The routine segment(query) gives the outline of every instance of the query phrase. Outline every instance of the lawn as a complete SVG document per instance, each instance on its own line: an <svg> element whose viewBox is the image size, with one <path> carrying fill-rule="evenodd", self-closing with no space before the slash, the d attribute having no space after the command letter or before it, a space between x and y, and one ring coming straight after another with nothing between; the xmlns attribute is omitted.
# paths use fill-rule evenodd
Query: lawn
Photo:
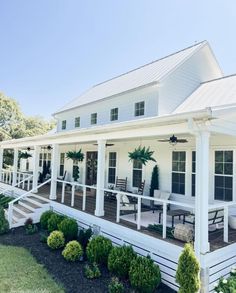
<svg viewBox="0 0 236 293"><path fill-rule="evenodd" d="M15 247L11 246L6 246L0 245L0 292L3 293L44 293L63 293L64 291L61 286L57 285L54 280L50 277L45 269L42 265L38 264L32 255L24 248Z"/></svg>

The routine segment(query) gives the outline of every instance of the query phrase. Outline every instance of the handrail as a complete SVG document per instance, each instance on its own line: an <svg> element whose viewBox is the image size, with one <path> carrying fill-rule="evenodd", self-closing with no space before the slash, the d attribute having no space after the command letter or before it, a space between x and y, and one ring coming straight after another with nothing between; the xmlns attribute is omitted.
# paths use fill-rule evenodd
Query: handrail
<svg viewBox="0 0 236 293"><path fill-rule="evenodd" d="M4 193L9 192L13 190L18 186L28 180L34 176L32 175L29 176L25 178L21 181L17 183L9 188L3 191Z"/></svg>
<svg viewBox="0 0 236 293"><path fill-rule="evenodd" d="M95 189L96 191L97 187L95 186L87 185L75 182L64 181L59 179L56 180L56 181L61 183L68 184L76 186L79 186L88 188Z"/></svg>
<svg viewBox="0 0 236 293"><path fill-rule="evenodd" d="M9 202L9 205L12 205L16 202L23 198L37 189L40 188L51 181L51 178L49 179L48 180L33 188L29 191L28 191L25 193L21 195L13 200Z"/></svg>

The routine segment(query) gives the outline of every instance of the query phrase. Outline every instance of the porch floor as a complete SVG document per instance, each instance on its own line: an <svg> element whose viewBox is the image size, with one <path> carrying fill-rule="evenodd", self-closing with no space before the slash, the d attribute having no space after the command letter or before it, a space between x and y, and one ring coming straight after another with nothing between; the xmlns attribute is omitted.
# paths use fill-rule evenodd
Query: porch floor
<svg viewBox="0 0 236 293"><path fill-rule="evenodd" d="M158 224L158 213L156 210L154 213L148 208L142 206L141 223L141 227L140 232L167 242L183 247L185 243L181 241L168 237L165 239L163 239L161 234L151 231L147 229L148 224L148 220L150 220L150 224ZM236 230L229 228L229 243L225 243L223 240L223 229L218 229L209 233L210 249L212 251L219 249L228 245L236 242ZM104 206L105 214L102 218L109 221L116 223L116 200L109 199L105 197L104 202ZM133 212L127 213L123 215L121 213L120 222L118 224L131 229L137 230L137 224L136 226ZM94 194L87 190L86 197L86 209L84 212L94 215L96 198ZM81 210L82 212L82 192L76 190L74 201L74 209ZM44 186L38 190L38 195L49 199L49 186ZM65 192L65 196L64 205L71 207L71 191ZM57 202L61 204L61 189L59 186L57 189ZM167 226L171 227L171 218L167 217ZM176 220L175 223L179 223Z"/></svg>

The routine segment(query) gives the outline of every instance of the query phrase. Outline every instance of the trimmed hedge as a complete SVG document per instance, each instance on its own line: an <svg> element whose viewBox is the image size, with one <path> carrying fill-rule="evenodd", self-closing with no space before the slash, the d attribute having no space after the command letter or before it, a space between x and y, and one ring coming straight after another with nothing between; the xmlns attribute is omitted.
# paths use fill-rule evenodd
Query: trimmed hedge
<svg viewBox="0 0 236 293"><path fill-rule="evenodd" d="M79 242L74 240L69 242L68 242L62 253L63 257L68 261L76 261L80 259L83 255L83 249Z"/></svg>
<svg viewBox="0 0 236 293"><path fill-rule="evenodd" d="M78 233L78 225L76 220L68 218L64 218L58 225L58 230L62 232L63 232L64 236L66 240L72 240L77 239Z"/></svg>
<svg viewBox="0 0 236 293"><path fill-rule="evenodd" d="M138 256L138 257L134 259L131 263L129 274L129 278L130 280L131 286L139 292L142 293L150 293L154 291L159 285L161 281L161 276L159 266L155 265L153 261L150 257L144 257Z"/></svg>
<svg viewBox="0 0 236 293"><path fill-rule="evenodd" d="M47 230L48 228L48 220L49 220L51 216L55 214L53 211L49 210L50 211L47 211L43 213L42 214L40 218L40 225L42 229Z"/></svg>
<svg viewBox="0 0 236 293"><path fill-rule="evenodd" d="M65 219L65 216L59 215L54 213L48 220L48 231L51 232L56 231L54 230L59 230L58 227L61 222Z"/></svg>
<svg viewBox="0 0 236 293"><path fill-rule="evenodd" d="M109 255L108 260L108 269L119 277L123 278L127 278L128 276L130 267L132 260L136 258L136 254L131 246L123 246L119 247L113 247Z"/></svg>
<svg viewBox="0 0 236 293"><path fill-rule="evenodd" d="M86 249L86 252L88 260L92 263L104 264L107 265L108 258L109 254L112 249L112 241L102 236L98 236L93 238L89 241L89 242Z"/></svg>
<svg viewBox="0 0 236 293"><path fill-rule="evenodd" d="M51 232L51 233L47 239L47 244L50 248L56 250L54 249L58 249L64 247L65 243L65 239L63 233L60 231L55 231Z"/></svg>

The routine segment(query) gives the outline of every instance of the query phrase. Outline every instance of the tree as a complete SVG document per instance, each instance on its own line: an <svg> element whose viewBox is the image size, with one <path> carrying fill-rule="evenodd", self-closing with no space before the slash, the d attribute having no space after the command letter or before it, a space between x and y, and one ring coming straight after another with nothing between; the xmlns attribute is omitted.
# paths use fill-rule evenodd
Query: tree
<svg viewBox="0 0 236 293"><path fill-rule="evenodd" d="M40 135L44 134L56 126L54 121L46 121L42 118L37 116L35 117L28 117L23 114L20 108L18 103L13 99L7 96L0 92L0 141L9 139L13 138L15 139L30 136Z"/></svg>
<svg viewBox="0 0 236 293"><path fill-rule="evenodd" d="M195 255L192 245L188 243L189 244L185 244L184 249L179 258L177 271L176 274L176 280L180 287L178 292L181 293L197 293L200 288L200 266L198 261Z"/></svg>
<svg viewBox="0 0 236 293"><path fill-rule="evenodd" d="M155 165L153 169L152 174L150 188L150 196L153 197L154 195L154 190L158 190L159 188L159 170L157 165Z"/></svg>

